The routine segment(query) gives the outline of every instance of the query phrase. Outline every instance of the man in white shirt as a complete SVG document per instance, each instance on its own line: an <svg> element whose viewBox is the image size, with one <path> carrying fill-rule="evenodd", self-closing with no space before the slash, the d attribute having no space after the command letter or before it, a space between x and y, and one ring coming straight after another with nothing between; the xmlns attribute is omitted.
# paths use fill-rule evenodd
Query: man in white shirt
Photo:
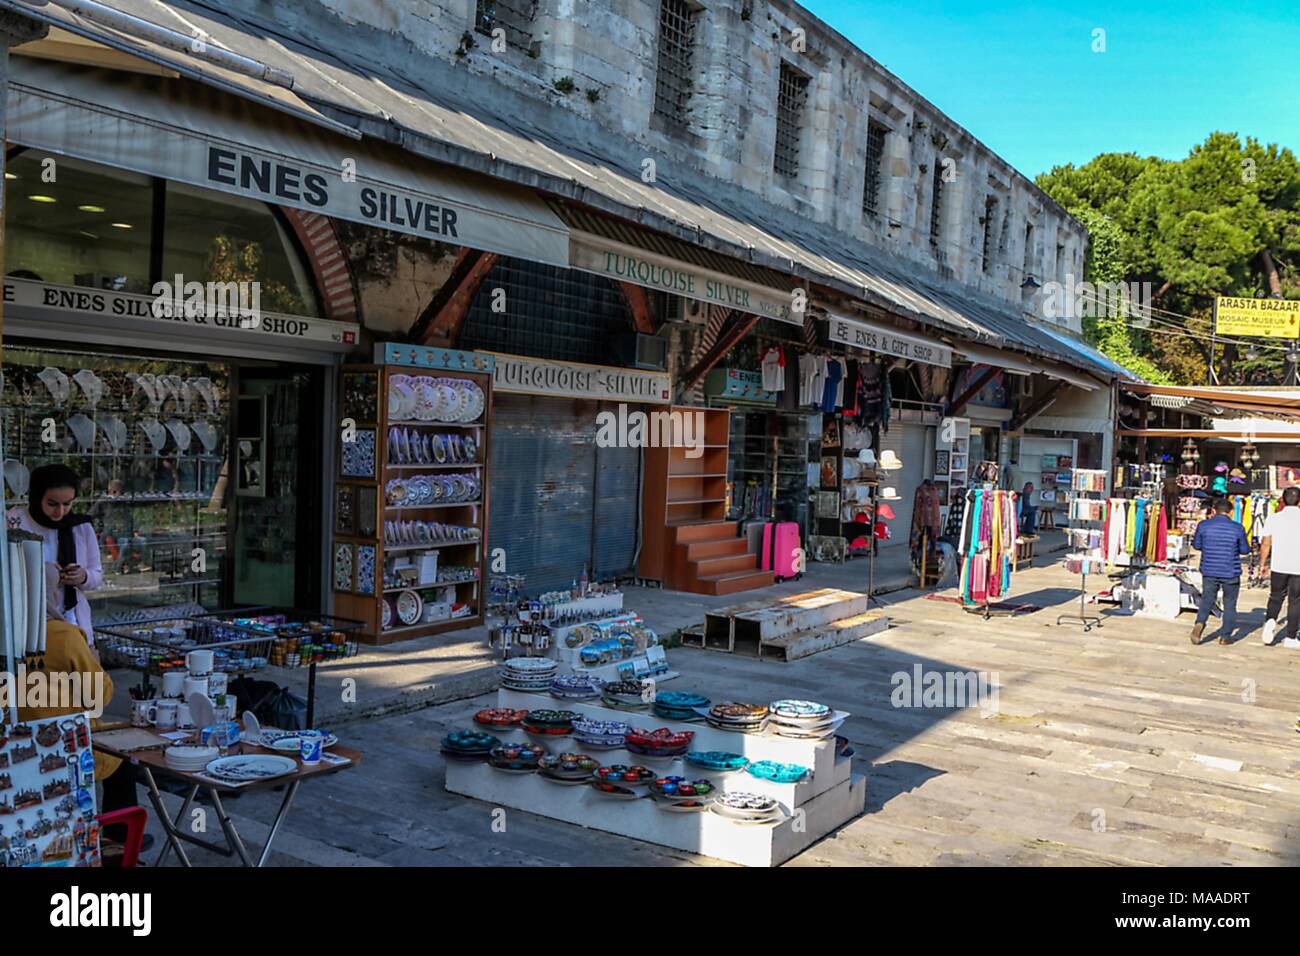
<svg viewBox="0 0 1300 956"><path fill-rule="evenodd" d="M1263 634L1263 644L1274 645L1283 599L1288 600L1287 625L1281 642L1284 647L1300 648L1300 488L1292 486L1283 491L1281 509L1268 517L1264 527L1261 551L1261 569L1270 571L1270 591Z"/></svg>

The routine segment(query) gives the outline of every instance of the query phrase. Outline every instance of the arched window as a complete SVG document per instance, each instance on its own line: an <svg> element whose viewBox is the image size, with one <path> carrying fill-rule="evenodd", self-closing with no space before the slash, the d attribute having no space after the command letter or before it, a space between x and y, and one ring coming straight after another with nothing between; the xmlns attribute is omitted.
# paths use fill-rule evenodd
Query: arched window
<svg viewBox="0 0 1300 956"><path fill-rule="evenodd" d="M173 282L179 273L185 282L259 282L262 310L308 316L321 316L319 300L298 242L274 208L263 202L161 180L35 150L26 150L8 161L5 270L8 275L51 283L148 294L157 280Z"/></svg>
<svg viewBox="0 0 1300 956"><path fill-rule="evenodd" d="M171 281L176 273L201 282L260 281L260 302L262 310L297 315L320 316L320 309L310 277L294 237L273 209L263 202L200 189L168 181L165 202L165 237L162 260L162 280Z"/></svg>

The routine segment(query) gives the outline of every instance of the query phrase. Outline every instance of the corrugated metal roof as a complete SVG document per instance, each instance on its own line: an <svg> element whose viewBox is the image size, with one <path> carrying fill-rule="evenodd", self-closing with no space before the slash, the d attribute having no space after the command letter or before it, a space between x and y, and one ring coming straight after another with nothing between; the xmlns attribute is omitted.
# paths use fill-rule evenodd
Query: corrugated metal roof
<svg viewBox="0 0 1300 956"><path fill-rule="evenodd" d="M665 156L653 183L640 179L645 148L629 141L620 145L596 125L575 115L563 116L561 131L538 126L529 116L543 113L553 122L558 111L529 108L506 115L511 94L494 83L427 56L420 58L417 77L393 65L351 56L346 48L321 49L319 36L287 35L285 28L230 9L179 0L103 0L113 8L186 34L200 28L213 43L293 74L293 94L328 115L423 156L536 187L766 269L792 274L838 289L901 316L976 341L1014 348L1111 377L1115 367L1041 332L1010 307L923 273L923 268L770 204L734 185L690 171L683 177ZM104 32L86 20L43 14L58 7L31 8L15 0L0 0L0 5L32 17L52 19L88 37ZM195 58L161 48L153 54L194 75ZM392 62L412 62L395 37Z"/></svg>

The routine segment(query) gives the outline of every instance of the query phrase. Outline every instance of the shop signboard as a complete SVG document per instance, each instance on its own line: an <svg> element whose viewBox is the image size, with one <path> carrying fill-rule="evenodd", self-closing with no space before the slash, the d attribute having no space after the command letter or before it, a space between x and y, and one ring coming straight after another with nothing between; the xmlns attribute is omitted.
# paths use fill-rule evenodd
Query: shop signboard
<svg viewBox="0 0 1300 956"><path fill-rule="evenodd" d="M464 171L450 172L378 143L360 142L282 116L270 124L247 104L219 103L178 88L159 89L146 77L122 76L109 86L62 64L22 58L11 79L6 134L9 142L126 170L426 238L560 266L568 265L568 230L544 202L528 190Z"/></svg>
<svg viewBox="0 0 1300 956"><path fill-rule="evenodd" d="M493 371L495 358L492 354L404 343L380 343L375 345L375 364L412 366L426 369L460 371L475 373L489 373Z"/></svg>
<svg viewBox="0 0 1300 956"><path fill-rule="evenodd" d="M952 350L950 346L938 341L907 334L880 324L831 314L829 318L830 328L830 340L857 349L874 352L950 369L952 363Z"/></svg>
<svg viewBox="0 0 1300 956"><path fill-rule="evenodd" d="M555 361L497 353L486 353L493 357L493 391L606 401L655 404L669 404L671 400L671 378L669 373Z"/></svg>
<svg viewBox="0 0 1300 956"><path fill-rule="evenodd" d="M1218 296L1215 301L1215 330L1217 334L1290 339L1300 339L1300 300L1291 300L1271 298L1251 298Z"/></svg>
<svg viewBox="0 0 1300 956"><path fill-rule="evenodd" d="M625 282L801 326L804 316L793 313L794 294L789 291L760 285L741 278L721 273L597 236L575 232L570 235L570 260L572 268L601 275L611 280Z"/></svg>
<svg viewBox="0 0 1300 956"><path fill-rule="evenodd" d="M775 405L778 396L777 392L763 388L761 373L743 369L728 368L710 370L705 379L705 392L709 397L729 400L746 401Z"/></svg>
<svg viewBox="0 0 1300 956"><path fill-rule="evenodd" d="M241 315L234 311L159 307L159 297L88 287L60 285L7 276L4 280L3 297L6 314L15 317L66 323L82 318L89 324L106 328L186 329L203 336L245 341L272 340L279 344L291 344L346 352L357 344L359 325L314 317L261 312L255 316Z"/></svg>

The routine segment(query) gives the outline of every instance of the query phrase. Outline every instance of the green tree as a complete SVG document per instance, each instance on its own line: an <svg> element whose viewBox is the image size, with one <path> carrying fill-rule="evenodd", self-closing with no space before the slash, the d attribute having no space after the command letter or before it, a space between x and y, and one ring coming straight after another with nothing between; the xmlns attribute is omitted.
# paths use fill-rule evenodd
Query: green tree
<svg viewBox="0 0 1300 956"><path fill-rule="evenodd" d="M1102 154L1083 166L1064 165L1038 177L1039 185L1086 224L1094 234L1088 279L1150 283L1157 310L1149 329L1135 329L1133 321L1110 317L1092 322L1087 332L1104 351L1138 371L1122 354L1143 358L1174 381L1204 383L1210 365L1224 383L1277 384L1283 380L1281 351L1261 347L1259 357L1248 357L1236 343L1211 344L1212 306L1215 295L1300 297L1300 164L1289 149L1216 131L1181 160L1170 161L1127 153Z"/></svg>

